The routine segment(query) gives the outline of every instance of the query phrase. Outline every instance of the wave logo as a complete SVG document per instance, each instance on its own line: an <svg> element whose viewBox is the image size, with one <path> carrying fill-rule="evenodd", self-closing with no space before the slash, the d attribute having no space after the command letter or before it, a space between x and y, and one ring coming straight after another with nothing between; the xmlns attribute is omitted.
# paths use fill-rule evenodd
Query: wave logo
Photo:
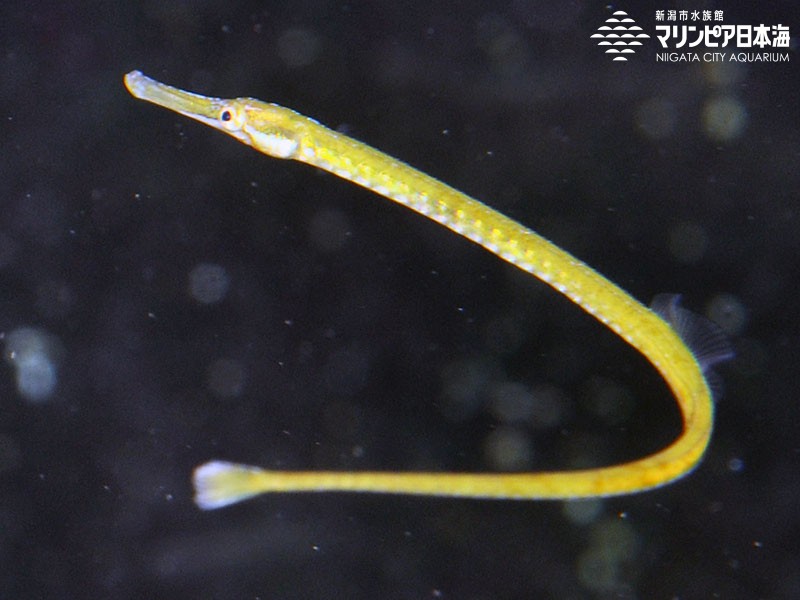
<svg viewBox="0 0 800 600"><path fill-rule="evenodd" d="M605 20L605 24L599 27L596 33L591 36L592 39L599 39L598 45L607 48L604 53L612 55L614 61L627 61L626 55L635 53L635 47L642 46L641 39L649 39L649 35L645 33L625 11L615 11L612 16Z"/></svg>

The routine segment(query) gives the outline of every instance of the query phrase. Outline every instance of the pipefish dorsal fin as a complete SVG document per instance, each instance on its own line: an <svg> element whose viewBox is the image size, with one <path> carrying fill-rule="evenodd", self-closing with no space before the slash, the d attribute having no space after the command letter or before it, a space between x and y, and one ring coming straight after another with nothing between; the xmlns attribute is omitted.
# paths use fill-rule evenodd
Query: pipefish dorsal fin
<svg viewBox="0 0 800 600"><path fill-rule="evenodd" d="M735 354L731 342L727 335L719 325L713 321L680 305L681 295L663 293L655 296L650 303L650 308L670 324L675 331L690 349L698 362L715 399L719 400L723 392L722 380L712 368L717 365L733 358Z"/></svg>

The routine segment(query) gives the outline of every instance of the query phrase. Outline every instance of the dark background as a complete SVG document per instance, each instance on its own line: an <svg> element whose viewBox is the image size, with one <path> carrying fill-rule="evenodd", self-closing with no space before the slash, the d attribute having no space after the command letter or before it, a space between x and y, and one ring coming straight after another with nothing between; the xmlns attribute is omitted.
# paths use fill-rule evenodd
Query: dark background
<svg viewBox="0 0 800 600"><path fill-rule="evenodd" d="M6 336L0 386L0 598L711 598L800 598L798 369L799 83L795 37L789 63L721 65L655 63L653 39L626 64L612 63L589 37L615 9L625 9L651 32L658 3L607 6L599 2L252 2L151 0L143 2L3 2L0 12L0 203L0 329ZM719 369L724 385L710 451L694 475L654 492L590 503L500 502L336 494L268 496L215 512L202 512L191 502L190 473L197 464L219 458L277 468L484 470L558 468L615 462L655 451L676 436L680 424L669 393L648 364L617 338L541 283L421 217L343 181L300 164L270 159L208 128L128 96L121 79L132 68L185 89L221 96L251 96L284 104L397 156L525 223L581 258L646 303L658 292L684 293L684 306L719 320L733 341L738 357ZM698 2L681 8L724 10L726 23L799 25L794 3ZM58 368L54 390L38 399L20 391L19 328L33 328L33 352ZM229 284L222 300L206 304L190 292L191 273L207 263ZM719 135L703 116L721 100L741 116L741 128ZM537 399L520 415L509 414L507 398Z"/></svg>

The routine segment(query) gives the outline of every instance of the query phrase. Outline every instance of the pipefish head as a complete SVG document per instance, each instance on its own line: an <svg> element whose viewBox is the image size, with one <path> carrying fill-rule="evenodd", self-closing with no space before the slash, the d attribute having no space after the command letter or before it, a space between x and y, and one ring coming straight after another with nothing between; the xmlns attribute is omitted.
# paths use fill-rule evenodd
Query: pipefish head
<svg viewBox="0 0 800 600"><path fill-rule="evenodd" d="M276 158L293 158L298 147L297 134L291 133L288 124L295 112L273 104L249 98L225 99L205 96L176 88L155 80L138 71L132 71L125 76L125 86L134 97L156 104L231 135L240 141Z"/></svg>

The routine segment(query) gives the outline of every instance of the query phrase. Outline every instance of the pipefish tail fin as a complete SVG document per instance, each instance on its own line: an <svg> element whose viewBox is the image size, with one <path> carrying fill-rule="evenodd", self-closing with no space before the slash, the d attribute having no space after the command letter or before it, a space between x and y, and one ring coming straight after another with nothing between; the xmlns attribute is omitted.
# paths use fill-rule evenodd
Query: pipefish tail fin
<svg viewBox="0 0 800 600"><path fill-rule="evenodd" d="M680 306L681 294L657 294L651 302L651 309L669 323L692 351L702 370L706 372L714 366L733 358L735 353L728 337L719 325L713 321L701 315Z"/></svg>
<svg viewBox="0 0 800 600"><path fill-rule="evenodd" d="M195 491L194 501L201 509L208 510L224 507L241 501L264 492L263 485L259 485L261 470L255 467L222 461L212 461L195 468L193 475L193 483Z"/></svg>
<svg viewBox="0 0 800 600"><path fill-rule="evenodd" d="M735 355L730 339L719 325L713 321L699 314L680 306L681 294L657 294L651 302L650 307L670 325L692 351L703 373L715 399L720 399L723 389L722 380L713 369L714 366L732 359Z"/></svg>

